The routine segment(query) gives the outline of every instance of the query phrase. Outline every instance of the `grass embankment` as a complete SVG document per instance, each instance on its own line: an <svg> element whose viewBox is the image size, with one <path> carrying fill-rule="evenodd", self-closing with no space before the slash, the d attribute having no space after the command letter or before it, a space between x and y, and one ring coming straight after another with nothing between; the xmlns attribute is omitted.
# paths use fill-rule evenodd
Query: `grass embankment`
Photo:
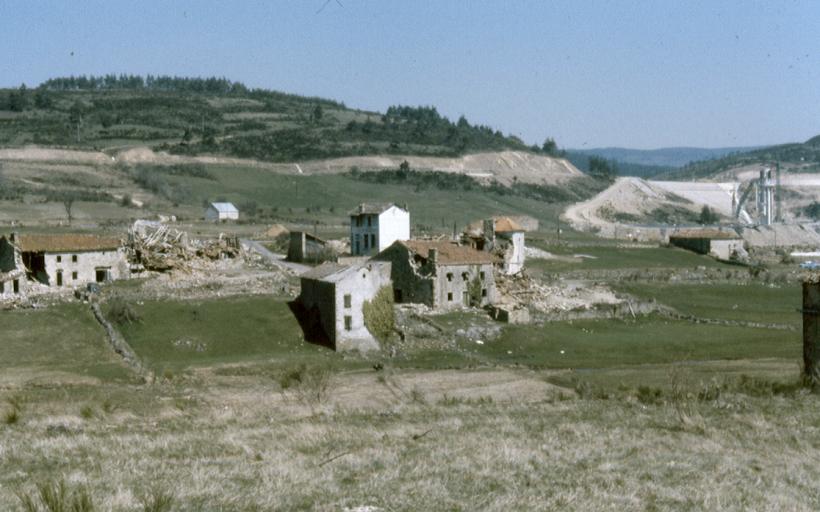
<svg viewBox="0 0 820 512"><path fill-rule="evenodd" d="M274 360L278 365L285 366L289 364L327 362L333 353L325 348L303 342L301 329L287 304L279 298L258 297L236 297L196 301L149 301L132 305L141 321L120 326L121 331L141 359L156 371L181 369L190 366L202 366L241 362L248 363Z"/></svg>

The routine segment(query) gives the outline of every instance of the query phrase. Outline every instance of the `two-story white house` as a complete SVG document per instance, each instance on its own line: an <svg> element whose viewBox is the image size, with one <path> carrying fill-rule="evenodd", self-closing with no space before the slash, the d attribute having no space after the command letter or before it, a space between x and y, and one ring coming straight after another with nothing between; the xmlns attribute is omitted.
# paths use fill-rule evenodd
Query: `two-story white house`
<svg viewBox="0 0 820 512"><path fill-rule="evenodd" d="M391 245L396 241L405 241L410 239L410 216L408 210L391 203L381 204L363 203L350 212L350 240L351 254L355 256L369 256L377 254Z"/></svg>

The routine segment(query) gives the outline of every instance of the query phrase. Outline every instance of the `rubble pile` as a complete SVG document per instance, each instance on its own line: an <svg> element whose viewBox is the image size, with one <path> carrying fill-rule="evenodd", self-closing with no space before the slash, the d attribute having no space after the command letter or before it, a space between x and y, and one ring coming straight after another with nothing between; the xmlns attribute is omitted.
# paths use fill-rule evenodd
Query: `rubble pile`
<svg viewBox="0 0 820 512"><path fill-rule="evenodd" d="M227 237L222 234L215 240L189 240L187 233L170 227L160 222L143 220L137 220L129 230L126 251L130 261L148 270L162 272L173 270L191 271L191 262L197 259L216 260L228 258L235 258L242 253L241 245L236 237Z"/></svg>
<svg viewBox="0 0 820 512"><path fill-rule="evenodd" d="M610 288L598 283L589 284L581 282L561 282L551 285L547 285L531 278L523 272L512 276L496 275L496 284L499 296L498 306L512 311L522 308L530 308L545 313L552 313L584 309L590 309L600 304L617 304L624 302Z"/></svg>

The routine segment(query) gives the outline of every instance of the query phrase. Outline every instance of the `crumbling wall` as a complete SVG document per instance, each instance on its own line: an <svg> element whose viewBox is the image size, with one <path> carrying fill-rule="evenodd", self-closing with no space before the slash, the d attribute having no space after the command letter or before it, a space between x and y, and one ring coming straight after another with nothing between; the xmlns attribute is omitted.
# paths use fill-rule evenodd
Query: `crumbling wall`
<svg viewBox="0 0 820 512"><path fill-rule="evenodd" d="M440 309L452 309L471 306L471 286L474 281L481 283L480 294L480 307L495 302L496 292L492 264L473 265L440 265L436 271L433 304L427 304Z"/></svg>
<svg viewBox="0 0 820 512"><path fill-rule="evenodd" d="M394 299L396 303L419 303L434 307L434 286L435 280L434 269L414 260L412 255L406 247L400 244L395 244L373 258L380 261L389 261L391 265L391 276L394 292Z"/></svg>

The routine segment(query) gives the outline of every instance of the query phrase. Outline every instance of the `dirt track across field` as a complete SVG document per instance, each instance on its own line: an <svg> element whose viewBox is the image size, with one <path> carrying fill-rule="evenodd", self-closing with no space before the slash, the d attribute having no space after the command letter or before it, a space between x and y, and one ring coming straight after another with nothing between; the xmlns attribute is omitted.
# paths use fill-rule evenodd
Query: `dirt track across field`
<svg viewBox="0 0 820 512"><path fill-rule="evenodd" d="M154 151L146 147L131 148L111 155L97 151L80 151L29 146L24 148L0 149L0 160L50 162L68 162L95 165L112 165L117 163L167 165L193 163L211 165L248 166L268 169L274 172L290 174L332 174L346 172L355 167L364 170L397 169L405 159L413 169L438 171L463 174L485 181L495 180L506 185L516 182L551 185L560 184L584 174L566 160L522 152L510 151L472 154L454 158L425 157L402 155L380 156L362 156L288 163L275 163L246 159L215 156L183 156Z"/></svg>

